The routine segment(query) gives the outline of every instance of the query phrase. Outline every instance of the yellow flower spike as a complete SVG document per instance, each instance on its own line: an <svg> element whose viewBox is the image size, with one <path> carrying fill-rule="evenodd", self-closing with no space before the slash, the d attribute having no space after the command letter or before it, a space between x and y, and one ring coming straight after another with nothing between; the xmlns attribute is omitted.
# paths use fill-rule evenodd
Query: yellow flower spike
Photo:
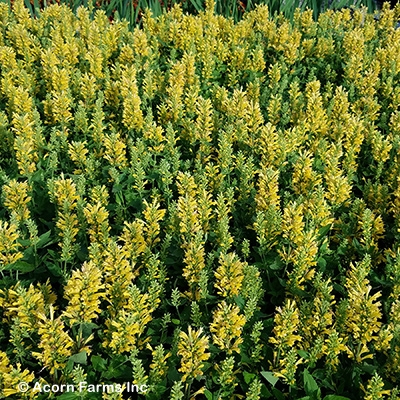
<svg viewBox="0 0 400 400"><path fill-rule="evenodd" d="M258 187L257 193L255 199L257 206L257 210L262 211L268 210L270 206L275 207L279 207L280 205L279 187L278 183L279 177L279 170L269 167L264 169L259 172Z"/></svg>
<svg viewBox="0 0 400 400"><path fill-rule="evenodd" d="M107 246L110 228L108 221L109 212L99 202L95 204L89 204L85 207L83 211L89 225L88 231L90 238L92 242L97 242L105 246Z"/></svg>
<svg viewBox="0 0 400 400"><path fill-rule="evenodd" d="M25 327L28 331L32 331L38 329L38 315L46 313L47 306L52 306L52 304L47 305L42 291L40 287L36 288L31 284L27 290L18 284L11 291L17 295L17 297L13 303L9 305L6 314L9 317L16 316L19 318L21 326ZM55 297L50 295L49 301L53 300Z"/></svg>
<svg viewBox="0 0 400 400"><path fill-rule="evenodd" d="M39 327L38 332L40 336L40 340L38 347L43 351L39 352L33 352L32 355L40 361L49 371L50 375L55 375L57 370L64 368L69 358L72 354L73 341L65 330L65 326L64 323L60 317L54 318L54 309L52 305L50 305L50 316L48 317L44 314L38 314L39 322Z"/></svg>
<svg viewBox="0 0 400 400"><path fill-rule="evenodd" d="M121 86L120 90L123 97L123 124L129 129L141 130L143 126L144 122L143 113L140 106L142 102L140 97L136 80L135 76L137 71L132 67L130 67L122 72L121 81Z"/></svg>
<svg viewBox="0 0 400 400"><path fill-rule="evenodd" d="M211 221L214 216L212 213L212 206L215 205L215 201L212 200L212 195L204 188L200 188L197 194L198 204L200 216L203 232L206 233L209 231L209 226Z"/></svg>
<svg viewBox="0 0 400 400"><path fill-rule="evenodd" d="M332 330L329 335L327 339L325 339L325 343L326 347L325 346L326 361L330 369L336 371L339 364L339 354L344 353L350 354L351 353L350 349L346 345L346 339L340 337L336 330Z"/></svg>
<svg viewBox="0 0 400 400"><path fill-rule="evenodd" d="M183 173L179 170L177 177L177 182L176 182L178 190L179 195L190 194L191 196L195 196L198 190L198 186L195 182L194 178L187 172Z"/></svg>
<svg viewBox="0 0 400 400"><path fill-rule="evenodd" d="M153 199L153 202L150 204L144 199L145 209L143 212L145 221L144 232L146 236L146 242L149 247L153 246L161 240L158 237L160 230L160 226L159 222L163 219L166 213L166 209L160 209L160 204L157 199Z"/></svg>
<svg viewBox="0 0 400 400"><path fill-rule="evenodd" d="M296 373L298 365L302 364L303 360L299 357L295 348L291 348L285 356L280 360L279 365L279 372L277 371L274 372L274 375L283 379L284 382L291 386L294 386L296 382Z"/></svg>
<svg viewBox="0 0 400 400"><path fill-rule="evenodd" d="M340 158L342 154L342 147L340 142L337 146L333 144L332 148L326 156L325 180L327 188L326 198L330 201L333 206L339 207L349 199L351 195L351 186L347 177L344 175L342 170L338 166Z"/></svg>
<svg viewBox="0 0 400 400"><path fill-rule="evenodd" d="M263 161L263 165L267 167L277 167L278 165L280 149L279 142L279 136L275 126L268 122L259 128L259 137L256 143L261 155Z"/></svg>
<svg viewBox="0 0 400 400"><path fill-rule="evenodd" d="M312 169L312 165L314 161L314 158L311 152L307 151L300 151L299 158L296 162L294 166L294 170L293 174L292 183L294 190L296 194L301 194L307 197L312 193L315 187L322 183L322 179L318 173Z"/></svg>
<svg viewBox="0 0 400 400"><path fill-rule="evenodd" d="M131 223L125 221L123 231L119 238L124 244L124 249L129 251L132 260L136 260L139 256L145 252L147 248L147 246L144 234L145 230L145 222L140 219L137 219Z"/></svg>
<svg viewBox="0 0 400 400"><path fill-rule="evenodd" d="M64 179L63 175L59 180L55 181L54 188L54 193L49 193L55 196L56 200L58 206L64 210L72 211L76 206L76 202L79 198L76 187L75 183L70 179Z"/></svg>
<svg viewBox="0 0 400 400"><path fill-rule="evenodd" d="M300 322L300 314L295 301L287 299L283 308L277 306L277 312L274 318L274 325L273 332L274 336L269 339L269 342L277 346L277 350L275 353L275 365L280 357L286 354L291 347L295 346L296 342L300 342L302 339L301 335L296 334L298 330Z"/></svg>
<svg viewBox="0 0 400 400"><path fill-rule="evenodd" d="M220 365L219 364L215 365L215 368L218 373L217 382L220 385L223 392L228 392L232 393L238 384L236 375L241 372L240 368L234 371L235 364L235 360L234 356L229 356L231 357L226 358L222 361Z"/></svg>
<svg viewBox="0 0 400 400"><path fill-rule="evenodd" d="M150 379L152 379L156 382L160 382L166 375L168 371L167 359L172 355L170 351L166 353L162 344L158 345L154 350L149 343L147 344L147 348L151 350L152 354L152 362L150 365Z"/></svg>
<svg viewBox="0 0 400 400"><path fill-rule="evenodd" d="M109 135L105 134L103 143L105 148L105 151L103 157L109 162L111 166L114 166L122 169L127 166L126 147L124 142L119 133L113 133Z"/></svg>
<svg viewBox="0 0 400 400"><path fill-rule="evenodd" d="M295 268L288 275L288 280L289 286L293 286L302 289L304 281L310 281L313 277L315 273L315 269L310 267L317 265L316 257L318 252L317 233L315 230L305 231L300 234L296 248L294 249L287 255L286 262L293 262ZM278 252L283 255L283 252Z"/></svg>
<svg viewBox="0 0 400 400"><path fill-rule="evenodd" d="M352 264L345 284L349 297L345 324L348 332L353 337L355 342L353 351L353 357L359 362L371 355L362 355L369 352L367 345L371 342L375 342L380 338L376 335L380 330L383 322L379 321L382 318L381 303L377 300L381 295L380 291L370 296L371 287L367 278L371 265L371 258L367 255L363 260L355 265Z"/></svg>
<svg viewBox="0 0 400 400"><path fill-rule="evenodd" d="M104 284L102 284L102 275L100 270L90 261L82 265L81 270L75 271L73 272L71 277L64 288L64 296L69 302L63 314L68 318L70 325L77 323L88 323L98 316L101 311L99 307L101 298L103 298L105 294L102 289L104 289Z"/></svg>
<svg viewBox="0 0 400 400"><path fill-rule="evenodd" d="M81 142L81 141L75 142L77 141L72 141L72 142L68 144L69 149L68 152L71 159L75 164L81 168L85 168L84 167L86 163L86 158L89 151L88 151L86 147L87 143L86 141Z"/></svg>
<svg viewBox="0 0 400 400"><path fill-rule="evenodd" d="M377 400L382 398L386 395L390 395L391 394L391 390L382 390L383 386L384 388L384 383L382 379L377 373L375 370L373 377L368 381L367 389L365 389L362 385L361 388L365 394L364 400Z"/></svg>
<svg viewBox="0 0 400 400"><path fill-rule="evenodd" d="M11 365L10 361L7 356L4 352L0 351L0 392L4 397L8 397L14 395L18 395L18 398L27 398L19 389L19 384L22 383L28 384L32 382L35 378L34 373L27 370L21 370L21 366L18 362L16 365L16 368Z"/></svg>
<svg viewBox="0 0 400 400"><path fill-rule="evenodd" d="M0 220L0 263L4 265L12 264L22 258L23 258L23 253L19 251L20 245L18 242L20 236L18 231L18 227L12 223L4 222Z"/></svg>
<svg viewBox="0 0 400 400"><path fill-rule="evenodd" d="M71 214L63 215L61 214L58 219L56 223L57 228L61 231L60 232L59 234L62 238L67 237L72 238L70 239L75 238L79 231L80 230L76 227L79 225L78 220L75 214ZM63 246L63 243L60 243L60 246Z"/></svg>
<svg viewBox="0 0 400 400"><path fill-rule="evenodd" d="M181 362L181 368L178 370L183 373L182 381L184 382L189 379L194 379L203 375L202 369L204 366L204 361L209 359L210 355L207 351L209 345L207 337L202 335L202 328L196 331L189 326L188 333L180 332L177 354L182 357Z"/></svg>
<svg viewBox="0 0 400 400"><path fill-rule="evenodd" d="M217 280L214 286L219 290L218 293L224 297L230 297L239 295L244 277L244 266L247 264L241 262L235 253L231 253L227 254L222 253L219 258L220 265L214 273Z"/></svg>
<svg viewBox="0 0 400 400"><path fill-rule="evenodd" d="M234 351L240 354L240 349L239 345L244 341L241 335L244 326L246 322L244 315L240 315L240 310L238 306L229 305L224 301L219 303L217 308L213 313L213 321L210 326L210 330L213 334L212 337L214 345L215 344L220 348L230 354Z"/></svg>
<svg viewBox="0 0 400 400"><path fill-rule="evenodd" d="M3 192L5 195L5 199L4 204L11 212L15 213L18 221L23 222L30 218L30 212L27 206L31 199L28 195L28 191L31 191L27 182L17 182L16 180L12 180L7 184L3 186Z"/></svg>
<svg viewBox="0 0 400 400"><path fill-rule="evenodd" d="M91 199L92 199L94 203L101 203L102 206L107 207L109 203L108 201L109 197L109 194L106 186L104 185L99 185L92 188L90 194L91 192Z"/></svg>
<svg viewBox="0 0 400 400"><path fill-rule="evenodd" d="M325 109L323 105L323 101L322 97L320 93L320 81L317 80L307 83L306 92L307 103L306 116L306 130L310 132L314 135L316 135L316 139L324 136L327 132L329 128L327 115Z"/></svg>
<svg viewBox="0 0 400 400"><path fill-rule="evenodd" d="M122 309L112 320L107 320L106 325L108 329L106 329L106 334L111 333L111 339L104 340L103 346L108 347L117 353L121 354L125 352L129 352L137 347L137 336L139 335L142 322L136 313L134 314L129 313Z"/></svg>
<svg viewBox="0 0 400 400"><path fill-rule="evenodd" d="M202 230L201 224L199 220L199 215L198 204L195 197L194 198L189 195L180 196L178 200L178 215L180 220L179 225L180 232L185 244L188 241L184 238L194 235L198 232Z"/></svg>
<svg viewBox="0 0 400 400"><path fill-rule="evenodd" d="M196 108L197 118L195 123L194 136L192 140L194 139L200 143L199 153L201 158L204 162L206 158L210 154L211 150L211 145L214 127L213 120L213 107L210 99L205 99L200 96L197 100L196 104Z"/></svg>
<svg viewBox="0 0 400 400"><path fill-rule="evenodd" d="M201 279L202 272L205 268L205 257L204 242L201 234L197 234L190 242L185 245L184 252L185 250L184 260L185 268L184 266L182 276L186 279L188 283L191 291L187 293L192 300L199 300L200 293L199 290L200 289L198 285Z"/></svg>
<svg viewBox="0 0 400 400"><path fill-rule="evenodd" d="M284 209L282 225L283 238L284 237L288 239L295 244L300 244L302 239L302 234L305 227L305 223L303 217L303 210L304 208L302 204L298 204L294 202L290 202Z"/></svg>
<svg viewBox="0 0 400 400"><path fill-rule="evenodd" d="M376 350L381 351L387 354L388 350L391 350L391 342L394 336L392 332L394 331L392 324L388 324L390 325L382 326L378 334L378 338L376 343L375 346Z"/></svg>
<svg viewBox="0 0 400 400"><path fill-rule="evenodd" d="M142 294L135 285L131 285L124 293L126 301L122 309L112 304L114 309L111 308L111 317L106 320L105 324L107 328L105 332L106 337L103 343L104 347L109 348L114 352L120 354L143 348L151 338L149 337L142 339L140 337L144 332L148 324L152 319L152 313L158 305L151 303L148 293Z"/></svg>
<svg viewBox="0 0 400 400"><path fill-rule="evenodd" d="M106 288L106 293L105 298L110 304L108 308L111 315L116 315L121 307L125 307L128 301L129 295L128 288L138 274L138 270L134 269L134 261L131 261L128 250L124 247L119 246L112 240L105 251L103 266Z"/></svg>

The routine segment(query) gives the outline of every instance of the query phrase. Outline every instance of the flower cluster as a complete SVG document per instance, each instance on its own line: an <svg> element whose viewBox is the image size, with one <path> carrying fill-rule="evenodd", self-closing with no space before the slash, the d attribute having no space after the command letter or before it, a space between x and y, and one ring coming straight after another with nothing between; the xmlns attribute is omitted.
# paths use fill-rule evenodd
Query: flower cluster
<svg viewBox="0 0 400 400"><path fill-rule="evenodd" d="M23 0L14 0L10 5L0 4L0 171L1 193L0 222L0 343L0 397L18 396L14 390L19 381L34 382L74 383L83 380L130 382L148 387L142 396L149 399L238 398L311 398L335 396L373 399L388 395L395 399L400 369L400 151L400 31L393 28L400 10L383 9L378 22L365 11L328 11L315 20L311 11L296 11L291 22L280 14L271 19L267 5L256 8L238 23L215 14L216 2L207 0L205 12L187 16L178 4L155 20L147 10L141 27L132 29L126 21L109 21L105 13L81 6L74 13L65 5L52 5L41 11L39 18L31 18ZM102 398L122 398L121 394L107 393Z"/></svg>

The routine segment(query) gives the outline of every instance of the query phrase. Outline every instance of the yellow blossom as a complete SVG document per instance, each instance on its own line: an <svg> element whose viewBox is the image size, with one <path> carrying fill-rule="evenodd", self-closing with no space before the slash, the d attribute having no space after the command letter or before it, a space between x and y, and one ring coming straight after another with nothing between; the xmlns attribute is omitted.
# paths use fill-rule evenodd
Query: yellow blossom
<svg viewBox="0 0 400 400"><path fill-rule="evenodd" d="M210 331L214 334L212 335L213 343L215 344L220 348L230 354L234 351L240 353L239 345L244 341L241 335L244 326L246 322L246 318L242 315L240 315L240 309L236 305L234 306L223 301L224 302L218 304L218 308L213 313L213 321L210 326Z"/></svg>
<svg viewBox="0 0 400 400"><path fill-rule="evenodd" d="M178 347L178 355L182 357L181 362L181 368L178 370L183 373L182 381L184 382L188 379L194 379L203 374L202 368L204 367L204 362L210 357L210 353L207 352L208 346L208 338L202 335L202 328L196 331L189 326L188 333L180 332Z"/></svg>

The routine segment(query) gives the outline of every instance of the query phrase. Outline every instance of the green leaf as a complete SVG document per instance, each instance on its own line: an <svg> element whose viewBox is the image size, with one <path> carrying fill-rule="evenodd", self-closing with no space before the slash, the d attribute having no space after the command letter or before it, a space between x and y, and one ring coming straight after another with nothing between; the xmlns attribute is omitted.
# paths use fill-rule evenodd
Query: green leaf
<svg viewBox="0 0 400 400"><path fill-rule="evenodd" d="M373 365L365 363L361 366L361 370L371 375L377 370L377 367Z"/></svg>
<svg viewBox="0 0 400 400"><path fill-rule="evenodd" d="M235 295L234 300L238 307L242 310L244 308L245 304L245 299L241 296L236 296Z"/></svg>
<svg viewBox="0 0 400 400"><path fill-rule="evenodd" d="M82 352L72 355L70 358L73 362L78 364L82 364L86 365L87 363L87 355L86 351L82 351Z"/></svg>
<svg viewBox="0 0 400 400"><path fill-rule="evenodd" d="M262 371L261 374L272 386L276 386L274 385L278 382L279 378L275 377L275 376L272 372L268 371Z"/></svg>
<svg viewBox="0 0 400 400"><path fill-rule="evenodd" d="M66 400L74 400L79 399L78 395L76 393L72 392L66 392L62 394L58 396L57 395L57 399Z"/></svg>
<svg viewBox="0 0 400 400"><path fill-rule="evenodd" d="M27 239L19 239L18 241L22 246L26 247L30 245L31 244L31 240Z"/></svg>
<svg viewBox="0 0 400 400"><path fill-rule="evenodd" d="M94 370L101 372L101 371L105 371L107 368L107 361L102 358L102 357L96 355L92 355L94 356L91 356L91 362Z"/></svg>
<svg viewBox="0 0 400 400"><path fill-rule="evenodd" d="M343 396L335 395L328 395L326 396L325 396L323 400L350 400L352 399Z"/></svg>
<svg viewBox="0 0 400 400"><path fill-rule="evenodd" d="M206 389L204 392L205 396L206 396L207 400L211 400L213 399L213 395L210 391Z"/></svg>
<svg viewBox="0 0 400 400"><path fill-rule="evenodd" d="M284 264L280 262L275 261L267 267L271 270L279 270L283 269L284 265Z"/></svg>
<svg viewBox="0 0 400 400"><path fill-rule="evenodd" d="M171 320L173 324L178 325L180 325L180 320L178 319L173 319Z"/></svg>
<svg viewBox="0 0 400 400"><path fill-rule="evenodd" d="M39 239L38 244L37 242L36 248L39 249L44 247L50 244L51 240L50 235L51 237L51 230L48 231L40 236Z"/></svg>
<svg viewBox="0 0 400 400"><path fill-rule="evenodd" d="M20 260L12 264L10 264L4 269L7 270L12 270L19 271L23 273L25 273L33 271L35 268L35 266L30 263Z"/></svg>
<svg viewBox="0 0 400 400"><path fill-rule="evenodd" d="M47 268L52 274L53 276L58 277L63 277L63 272L61 268L57 265L51 262L45 262L45 264Z"/></svg>
<svg viewBox="0 0 400 400"><path fill-rule="evenodd" d="M244 379L246 383L247 384L248 384L254 379L256 375L252 373L250 373L246 371L243 372Z"/></svg>
<svg viewBox="0 0 400 400"><path fill-rule="evenodd" d="M303 350L298 350L297 352L299 356L305 359L308 359L309 357L309 353Z"/></svg>
<svg viewBox="0 0 400 400"><path fill-rule="evenodd" d="M308 371L306 368L303 373L304 384L304 388L307 395L309 396L313 396L318 390L318 385L315 380L312 376Z"/></svg>
<svg viewBox="0 0 400 400"><path fill-rule="evenodd" d="M331 228L331 224L327 225L321 228L320 229L318 233L319 234L319 238L320 240L323 239L330 230Z"/></svg>
<svg viewBox="0 0 400 400"><path fill-rule="evenodd" d="M263 399L267 399L271 397L272 397L272 393L268 390L265 384L263 382L261 389L261 395Z"/></svg>
<svg viewBox="0 0 400 400"><path fill-rule="evenodd" d="M191 4L193 5L197 12L199 12L203 10L203 6L201 1L197 0L190 0Z"/></svg>
<svg viewBox="0 0 400 400"><path fill-rule="evenodd" d="M333 286L333 288L341 294L344 295L346 295L346 291L344 287L336 283L334 283Z"/></svg>
<svg viewBox="0 0 400 400"><path fill-rule="evenodd" d="M94 329L99 328L99 326L93 323L83 323L81 324L82 334L84 338L88 338L92 333Z"/></svg>
<svg viewBox="0 0 400 400"><path fill-rule="evenodd" d="M325 259L322 257L321 256L318 260L318 266L323 270L325 270L326 266L326 264L327 264Z"/></svg>
<svg viewBox="0 0 400 400"><path fill-rule="evenodd" d="M275 388L273 388L272 391L273 394L277 400L285 400L285 396L282 392Z"/></svg>

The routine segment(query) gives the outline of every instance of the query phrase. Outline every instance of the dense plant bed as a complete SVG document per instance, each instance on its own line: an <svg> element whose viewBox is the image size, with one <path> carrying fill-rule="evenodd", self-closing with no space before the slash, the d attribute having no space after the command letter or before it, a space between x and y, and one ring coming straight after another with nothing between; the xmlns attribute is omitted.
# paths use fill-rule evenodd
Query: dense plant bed
<svg viewBox="0 0 400 400"><path fill-rule="evenodd" d="M76 16L65 6L49 6L34 20L20 0L12 8L0 4L0 178L1 182L0 233L0 398L120 399L127 398L166 399L358 399L399 398L396 381L400 375L400 85L400 30L394 29L400 10L384 8L378 21L364 11L325 12L314 23L311 11L295 14L293 24L281 16L271 20L267 7L259 7L238 24L215 14L212 0L198 16L184 15L178 6L156 20L147 13L142 29L129 30L127 22L110 23L104 12L97 11L92 19L88 10L80 7Z"/></svg>

